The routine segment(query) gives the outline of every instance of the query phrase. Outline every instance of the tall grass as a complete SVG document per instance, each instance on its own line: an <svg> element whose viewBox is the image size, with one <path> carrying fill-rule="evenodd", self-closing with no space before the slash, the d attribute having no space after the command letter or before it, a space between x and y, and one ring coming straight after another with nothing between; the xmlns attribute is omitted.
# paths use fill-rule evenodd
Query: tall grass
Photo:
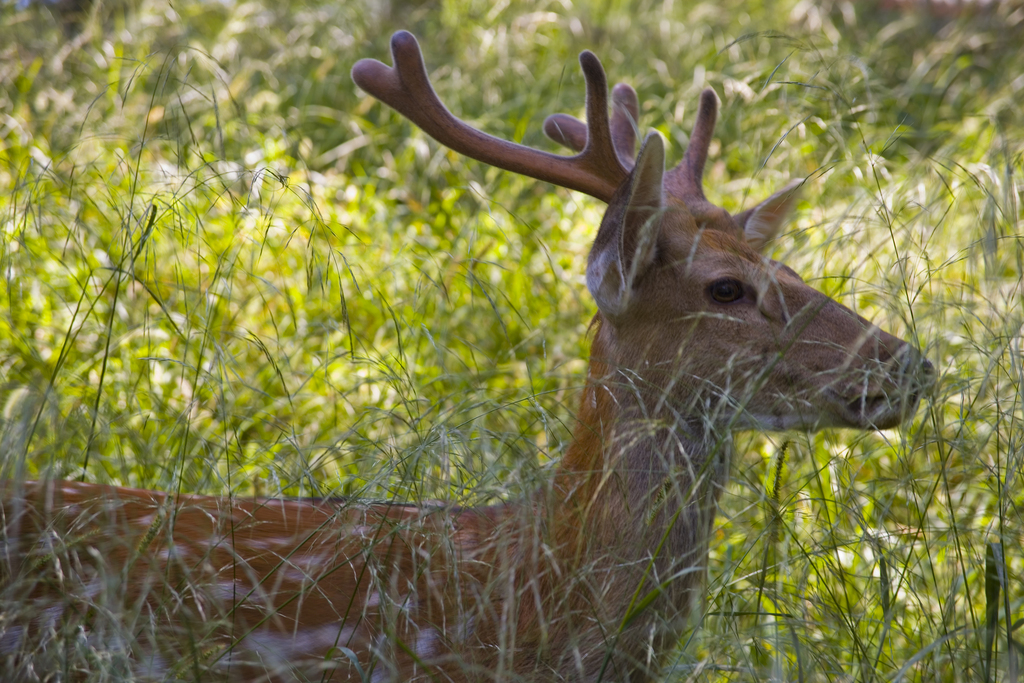
<svg viewBox="0 0 1024 683"><path fill-rule="evenodd" d="M669 680L1017 680L1022 657L1022 406L1024 297L1021 192L1024 146L1024 9L1009 3L948 22L923 14L885 12L869 3L741 2L445 3L440 10L413 2L233 3L140 1L96 5L73 17L47 5L0 4L0 407L0 478L76 478L172 491L277 495L342 495L483 504L527 490L565 450L584 373L591 303L581 277L602 207L588 198L475 164L448 151L352 85L348 69L361 56L385 59L391 31L405 27L420 36L435 85L449 108L496 135L544 147L539 124L548 112L581 110L583 84L574 56L586 47L600 55L612 81L627 80L640 92L643 124L662 131L676 160L686 145L699 89L713 85L724 102L706 180L709 198L735 212L795 177L809 178L804 204L774 254L818 287L895 333L916 340L938 369L938 385L911 425L890 432L746 435L714 532L707 603L666 671Z"/></svg>

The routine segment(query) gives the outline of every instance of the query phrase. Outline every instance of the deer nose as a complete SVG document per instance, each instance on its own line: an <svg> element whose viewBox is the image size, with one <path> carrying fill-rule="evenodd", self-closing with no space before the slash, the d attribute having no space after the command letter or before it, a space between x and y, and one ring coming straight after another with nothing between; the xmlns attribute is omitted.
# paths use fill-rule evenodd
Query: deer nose
<svg viewBox="0 0 1024 683"><path fill-rule="evenodd" d="M936 371L934 365L926 358L921 356L918 374L917 383L923 393L929 393L932 389L936 381Z"/></svg>
<svg viewBox="0 0 1024 683"><path fill-rule="evenodd" d="M931 378L935 376L935 368L929 359L916 347L910 343L904 342L902 347L894 354L894 358L904 370L904 372L915 374L922 379Z"/></svg>
<svg viewBox="0 0 1024 683"><path fill-rule="evenodd" d="M923 394L928 393L935 381L936 372L933 364L924 355L921 351L910 343L906 343L897 353L894 358L899 365L900 371L915 397L919 397Z"/></svg>

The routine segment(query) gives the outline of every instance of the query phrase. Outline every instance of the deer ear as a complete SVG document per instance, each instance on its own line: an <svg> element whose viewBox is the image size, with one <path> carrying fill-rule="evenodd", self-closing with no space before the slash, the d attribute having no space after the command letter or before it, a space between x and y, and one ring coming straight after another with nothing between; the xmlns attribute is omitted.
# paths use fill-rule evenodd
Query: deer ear
<svg viewBox="0 0 1024 683"><path fill-rule="evenodd" d="M627 179L611 199L588 259L587 285L601 311L613 317L623 314L628 309L633 282L653 263L663 208L663 182L665 153L663 140L657 132L651 132L645 139L633 169Z"/></svg>
<svg viewBox="0 0 1024 683"><path fill-rule="evenodd" d="M788 184L782 189L752 208L742 212L734 217L742 229L747 243L756 250L762 250L777 234L800 197L800 186L804 183L799 178Z"/></svg>

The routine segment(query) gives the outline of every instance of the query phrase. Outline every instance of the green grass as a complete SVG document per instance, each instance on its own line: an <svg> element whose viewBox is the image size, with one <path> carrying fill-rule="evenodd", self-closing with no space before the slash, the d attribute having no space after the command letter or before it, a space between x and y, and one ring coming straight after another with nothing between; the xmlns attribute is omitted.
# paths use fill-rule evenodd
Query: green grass
<svg viewBox="0 0 1024 683"><path fill-rule="evenodd" d="M493 134L549 149L539 126L549 112L581 110L583 83L574 56L585 47L600 55L612 81L627 80L640 94L643 124L667 136L670 160L681 158L701 87L713 85L724 102L706 180L709 198L735 212L798 176L810 179L794 223L774 253L814 285L896 334L916 340L938 369L938 384L909 427L880 433L745 435L716 527L705 615L668 665L669 680L957 681L1014 680L1022 666L1024 382L1024 197L1024 9L1011 3L951 22L883 11L869 3L542 3L453 0L438 10L417 2L232 3L142 1L98 5L72 23L45 6L0 5L0 478L64 477L174 491L279 495L340 494L403 500L443 499L478 505L529 490L565 449L586 365L587 326L595 308L583 284L584 262L603 207L589 198L476 164L448 151L352 85L348 69L361 56L388 60L389 34L403 27L419 35L437 91L453 111Z"/></svg>

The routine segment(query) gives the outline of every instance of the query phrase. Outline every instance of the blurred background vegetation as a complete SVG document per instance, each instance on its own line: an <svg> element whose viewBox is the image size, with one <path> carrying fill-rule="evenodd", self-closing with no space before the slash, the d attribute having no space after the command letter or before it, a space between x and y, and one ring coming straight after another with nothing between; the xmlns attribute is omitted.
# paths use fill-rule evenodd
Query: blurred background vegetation
<svg viewBox="0 0 1024 683"><path fill-rule="evenodd" d="M898 335L919 341L941 378L912 425L892 432L744 435L716 528L707 604L666 671L669 680L1016 680L1024 659L1022 526L1024 255L1021 200L1024 145L1024 6L1008 3L972 5L952 17L865 1L694 2L410 0L270 2L67 0L57 4L0 3L0 478L64 477L174 491L248 495L343 495L480 504L516 496L548 471L566 446L585 369L592 304L583 284L584 264L603 206L587 197L476 164L448 151L352 85L348 71L359 57L389 60L388 37L400 27L418 35L437 91L455 113L496 135L552 150L539 131L547 113L582 111L583 84L575 56L586 47L601 56L611 81L627 80L640 94L643 127L661 130L676 161L685 148L699 90L712 85L724 102L706 180L709 198L736 212L799 176L808 178L803 204L773 253L812 283Z"/></svg>

